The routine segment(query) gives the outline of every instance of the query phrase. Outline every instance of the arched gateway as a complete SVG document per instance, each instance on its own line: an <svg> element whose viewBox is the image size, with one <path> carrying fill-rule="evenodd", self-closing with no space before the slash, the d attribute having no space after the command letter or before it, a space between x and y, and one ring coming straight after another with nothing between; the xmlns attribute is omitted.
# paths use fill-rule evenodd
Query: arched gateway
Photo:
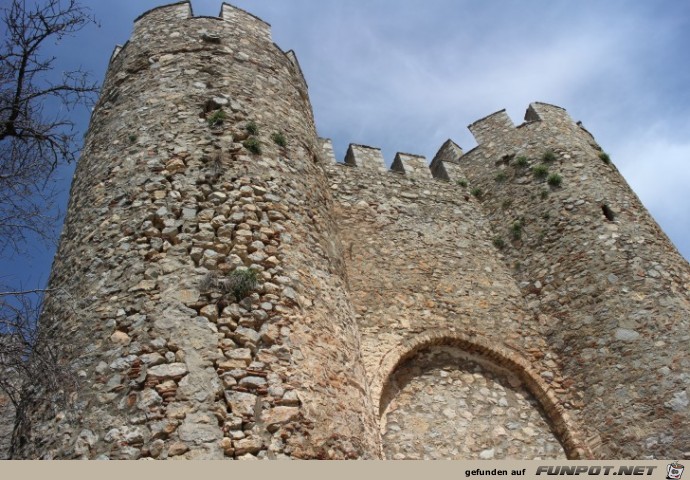
<svg viewBox="0 0 690 480"><path fill-rule="evenodd" d="M441 332L418 336L388 354L381 364L382 381L374 385L374 393L378 397L383 456L389 459L455 459L530 458L534 459L585 458L590 456L571 419L557 403L547 384L532 372L525 361L506 349L488 344L486 340L455 333Z"/></svg>

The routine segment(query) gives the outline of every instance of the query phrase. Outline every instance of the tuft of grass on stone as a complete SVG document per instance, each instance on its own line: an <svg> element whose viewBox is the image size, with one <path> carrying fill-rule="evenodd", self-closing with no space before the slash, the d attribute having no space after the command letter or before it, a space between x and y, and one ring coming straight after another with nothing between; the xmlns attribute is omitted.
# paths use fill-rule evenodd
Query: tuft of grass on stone
<svg viewBox="0 0 690 480"><path fill-rule="evenodd" d="M286 147L287 143L285 136L281 133L279 132L275 132L271 137L275 144L281 147Z"/></svg>
<svg viewBox="0 0 690 480"><path fill-rule="evenodd" d="M527 157L525 156L520 156L516 158L515 165L520 168L524 168L528 166L529 161Z"/></svg>
<svg viewBox="0 0 690 480"><path fill-rule="evenodd" d="M611 163L611 160L609 155L605 152L601 152L600 154L599 152L599 157L602 161L603 163L607 164L607 165Z"/></svg>
<svg viewBox="0 0 690 480"><path fill-rule="evenodd" d="M562 178L559 174L555 173L554 173L550 175L549 174L547 181L547 183L551 186L556 188L561 186L562 184Z"/></svg>
<svg viewBox="0 0 690 480"><path fill-rule="evenodd" d="M244 298L258 286L258 276L256 270L241 268L243 269L237 269L230 273L227 278L223 282L223 289L225 293L231 293L238 301Z"/></svg>
<svg viewBox="0 0 690 480"><path fill-rule="evenodd" d="M503 183L507 180L507 176L505 172L499 172L494 178L494 180L498 183Z"/></svg>
<svg viewBox="0 0 690 480"><path fill-rule="evenodd" d="M261 145L258 139L254 137L251 137L243 142L243 146L250 152L258 155L261 154Z"/></svg>
<svg viewBox="0 0 690 480"><path fill-rule="evenodd" d="M505 210L511 207L512 205L512 200L508 199L507 199L503 201L501 205L502 209Z"/></svg>
<svg viewBox="0 0 690 480"><path fill-rule="evenodd" d="M543 164L540 164L533 167L532 170L533 175L538 179L543 179L547 177L548 175L548 166Z"/></svg>
<svg viewBox="0 0 690 480"><path fill-rule="evenodd" d="M257 125L254 121L249 121L245 127L245 130L251 135L258 135L259 131L259 129Z"/></svg>
<svg viewBox="0 0 690 480"><path fill-rule="evenodd" d="M549 192L550 193L548 189L542 189L540 192L540 197L541 199L545 199L549 196Z"/></svg>
<svg viewBox="0 0 690 480"><path fill-rule="evenodd" d="M480 200L483 195L483 192L481 188L477 187L475 187L470 190L471 195L472 195Z"/></svg>
<svg viewBox="0 0 690 480"><path fill-rule="evenodd" d="M133 134L130 134L128 137L130 144L134 144L137 140L138 139L137 135Z"/></svg>
<svg viewBox="0 0 690 480"><path fill-rule="evenodd" d="M238 268L232 272L226 277L222 277L216 272L209 272L201 281L199 285L201 292L207 293L215 290L225 294L232 294L238 302L258 287L258 276L255 270L244 268Z"/></svg>
<svg viewBox="0 0 690 480"><path fill-rule="evenodd" d="M468 185L467 181L463 179L459 180L458 179L457 184L461 187L466 188Z"/></svg>
<svg viewBox="0 0 690 480"><path fill-rule="evenodd" d="M500 237L495 237L492 242L495 247L500 250L504 249L506 245L504 240Z"/></svg>
<svg viewBox="0 0 690 480"><path fill-rule="evenodd" d="M207 124L208 122L209 127L214 128L212 127L217 127L223 124L227 117L227 114L222 109L218 109L213 112L207 119Z"/></svg>
<svg viewBox="0 0 690 480"><path fill-rule="evenodd" d="M545 163L552 163L556 160L556 156L553 151L549 150L547 150L542 156L542 162Z"/></svg>
<svg viewBox="0 0 690 480"><path fill-rule="evenodd" d="M521 221L515 221L511 226L510 230L511 236L513 240L520 240L522 236L523 230L523 225Z"/></svg>

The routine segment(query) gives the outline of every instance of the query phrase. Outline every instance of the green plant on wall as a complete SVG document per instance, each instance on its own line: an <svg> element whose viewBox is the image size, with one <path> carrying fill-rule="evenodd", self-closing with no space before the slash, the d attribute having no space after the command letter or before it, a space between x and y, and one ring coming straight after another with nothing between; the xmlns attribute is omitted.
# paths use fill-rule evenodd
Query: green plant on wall
<svg viewBox="0 0 690 480"><path fill-rule="evenodd" d="M222 277L216 272L210 272L204 277L199 286L201 291L207 293L213 290L219 291L223 294L232 294L237 301L242 300L258 286L258 276L255 270L244 268L238 268L232 272L226 277Z"/></svg>
<svg viewBox="0 0 690 480"><path fill-rule="evenodd" d="M281 133L279 132L275 132L271 137L275 144L281 147L286 147L287 143L285 136Z"/></svg>
<svg viewBox="0 0 690 480"><path fill-rule="evenodd" d="M259 131L259 129L257 125L254 121L251 121L246 124L245 129L250 135L258 135Z"/></svg>
<svg viewBox="0 0 690 480"><path fill-rule="evenodd" d="M547 150L542 156L542 162L547 163L552 163L556 160L556 156L554 152L550 150Z"/></svg>
<svg viewBox="0 0 690 480"><path fill-rule="evenodd" d="M232 294L238 301L244 298L258 286L258 276L256 271L251 269L237 269L230 273L225 281L225 291Z"/></svg>
<svg viewBox="0 0 690 480"><path fill-rule="evenodd" d="M528 166L529 162L528 158L525 156L518 156L515 162L515 165L520 168L524 168Z"/></svg>
<svg viewBox="0 0 690 480"><path fill-rule="evenodd" d="M217 127L223 124L227 117L227 115L222 109L218 109L213 112L207 119L209 127Z"/></svg>
<svg viewBox="0 0 690 480"><path fill-rule="evenodd" d="M504 240L500 237L495 237L492 242L495 247L500 250L504 249L506 245Z"/></svg>
<svg viewBox="0 0 690 480"><path fill-rule="evenodd" d="M533 167L532 170L533 175L538 179L543 179L547 177L548 175L548 166L543 164L540 164Z"/></svg>
<svg viewBox="0 0 690 480"><path fill-rule="evenodd" d="M520 240L522 236L523 230L523 225L522 221L518 220L512 224L510 230L511 236L513 240Z"/></svg>
<svg viewBox="0 0 690 480"><path fill-rule="evenodd" d="M611 163L611 160L609 155L605 152L601 152L600 154L599 152L599 157L602 161L603 163L607 164L607 165Z"/></svg>
<svg viewBox="0 0 690 480"><path fill-rule="evenodd" d="M480 200L483 195L483 192L481 188L477 187L475 187L470 190L471 195L472 195Z"/></svg>
<svg viewBox="0 0 690 480"><path fill-rule="evenodd" d="M251 137L243 142L243 146L252 153L257 154L257 155L261 154L261 145L258 139L254 137Z"/></svg>
<svg viewBox="0 0 690 480"><path fill-rule="evenodd" d="M467 181L463 179L461 179L456 182L460 187L466 188L468 185Z"/></svg>
<svg viewBox="0 0 690 480"><path fill-rule="evenodd" d="M507 176L505 172L499 172L494 178L496 182L501 183L505 182L507 180Z"/></svg>
<svg viewBox="0 0 690 480"><path fill-rule="evenodd" d="M562 178L559 174L555 173L552 173L552 174L548 176L547 183L551 186L555 188L560 187L562 184Z"/></svg>

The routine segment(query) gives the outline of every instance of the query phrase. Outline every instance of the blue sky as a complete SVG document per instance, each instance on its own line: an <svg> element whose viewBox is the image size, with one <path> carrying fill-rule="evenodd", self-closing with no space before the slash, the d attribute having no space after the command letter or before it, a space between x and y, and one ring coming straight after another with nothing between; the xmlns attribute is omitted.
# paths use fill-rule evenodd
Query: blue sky
<svg viewBox="0 0 690 480"><path fill-rule="evenodd" d="M476 145L466 125L504 107L517 125L530 101L542 101L563 106L592 132L657 221L686 258L690 258L690 71L690 3L673 0L641 1L545 0L502 1L494 0L318 0L238 0L233 3L272 24L274 41L284 49L296 51L308 83L320 136L333 138L338 158L342 159L349 142L381 147L389 164L397 151L424 154L430 159L446 138L452 138L466 151ZM59 57L58 70L82 66L101 80L114 45L128 40L134 19L144 11L167 2L148 0L82 0L101 22L100 28L90 27L50 49ZM28 256L0 260L0 283L40 287L47 279L54 247L36 244ZM195 15L218 15L220 0L197 0L192 2ZM72 168L61 169L64 209ZM79 126L85 129L88 113L79 115Z"/></svg>

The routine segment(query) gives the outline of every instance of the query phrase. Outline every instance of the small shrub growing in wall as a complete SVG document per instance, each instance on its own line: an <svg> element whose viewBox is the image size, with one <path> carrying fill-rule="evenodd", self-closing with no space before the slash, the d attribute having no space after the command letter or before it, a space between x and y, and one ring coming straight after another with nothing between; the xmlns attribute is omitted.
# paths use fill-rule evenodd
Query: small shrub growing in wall
<svg viewBox="0 0 690 480"><path fill-rule="evenodd" d="M506 245L504 240L500 237L495 237L492 242L495 247L500 250L504 249Z"/></svg>
<svg viewBox="0 0 690 480"><path fill-rule="evenodd" d="M511 226L510 230L511 236L513 240L520 240L522 236L523 230L523 226L521 221L515 221Z"/></svg>
<svg viewBox="0 0 690 480"><path fill-rule="evenodd" d="M529 161L527 157L525 156L518 156L515 162L515 165L520 168L524 168L528 166Z"/></svg>
<svg viewBox="0 0 690 480"><path fill-rule="evenodd" d="M213 128L222 125L224 121L227 117L227 115L222 109L218 109L213 112L207 119L209 127Z"/></svg>
<svg viewBox="0 0 690 480"><path fill-rule="evenodd" d="M458 179L457 184L461 187L466 188L468 185L467 181L463 179L459 180Z"/></svg>
<svg viewBox="0 0 690 480"><path fill-rule="evenodd" d="M599 155L599 157L602 161L603 163L607 164L607 165L611 163L610 157L607 153L603 152L602 151Z"/></svg>
<svg viewBox="0 0 690 480"><path fill-rule="evenodd" d="M549 190L547 189L542 189L540 192L540 198L542 199L546 199L549 195Z"/></svg>
<svg viewBox="0 0 690 480"><path fill-rule="evenodd" d="M257 125L254 121L250 121L245 127L245 130L251 135L258 135L259 131L259 129Z"/></svg>
<svg viewBox="0 0 690 480"><path fill-rule="evenodd" d="M547 177L548 175L548 166L543 164L533 166L532 171L533 175L538 179L543 179Z"/></svg>
<svg viewBox="0 0 690 480"><path fill-rule="evenodd" d="M505 172L499 172L494 178L496 182L501 183L505 182L507 180L507 176Z"/></svg>
<svg viewBox="0 0 690 480"><path fill-rule="evenodd" d="M286 147L287 143L285 136L281 133L280 132L276 132L271 137L275 144L281 147Z"/></svg>
<svg viewBox="0 0 690 480"><path fill-rule="evenodd" d="M482 197L483 193L482 189L478 187L475 187L471 189L470 194L479 199Z"/></svg>
<svg viewBox="0 0 690 480"><path fill-rule="evenodd" d="M133 134L130 134L128 138L130 144L134 144L137 140L138 139L137 135Z"/></svg>
<svg viewBox="0 0 690 480"><path fill-rule="evenodd" d="M505 210L511 207L512 205L512 200L508 199L506 200L504 200L501 205L502 209Z"/></svg>
<svg viewBox="0 0 690 480"><path fill-rule="evenodd" d="M258 286L258 277L256 271L251 269L237 269L228 275L224 282L224 291L227 293L231 293L238 301L244 298Z"/></svg>
<svg viewBox="0 0 690 480"><path fill-rule="evenodd" d="M232 294L238 301L243 299L258 286L258 277L255 270L242 268L244 269L237 269L224 278L220 276L217 272L209 272L202 280L199 285L200 291L206 293L215 290L225 294Z"/></svg>
<svg viewBox="0 0 690 480"><path fill-rule="evenodd" d="M260 143L258 139L254 137L251 137L243 142L243 145L246 149L255 154L261 154L261 147Z"/></svg>
<svg viewBox="0 0 690 480"><path fill-rule="evenodd" d="M543 155L542 158L542 162L547 163L553 163L556 159L556 155L551 150L547 150Z"/></svg>
<svg viewBox="0 0 690 480"><path fill-rule="evenodd" d="M549 174L547 181L547 183L551 186L555 188L560 187L562 184L562 177L558 174L554 173L550 175Z"/></svg>

